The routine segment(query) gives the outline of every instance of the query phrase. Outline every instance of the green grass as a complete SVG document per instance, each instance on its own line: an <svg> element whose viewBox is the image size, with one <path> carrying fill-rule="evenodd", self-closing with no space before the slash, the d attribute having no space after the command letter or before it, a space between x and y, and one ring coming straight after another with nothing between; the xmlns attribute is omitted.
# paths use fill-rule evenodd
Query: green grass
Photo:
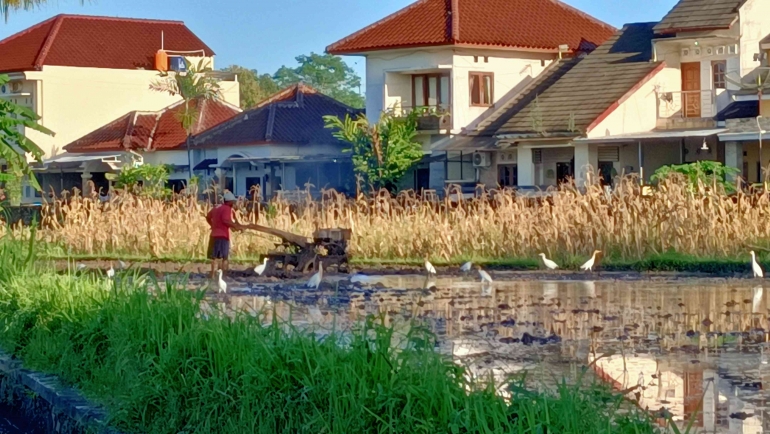
<svg viewBox="0 0 770 434"><path fill-rule="evenodd" d="M126 432L163 433L524 433L654 433L649 417L600 384L571 386L564 383L549 393L536 394L514 386L510 403L495 394L493 384L469 378L465 369L434 351L434 336L418 326L401 336L371 317L352 332L332 334L323 339L277 322L266 326L251 316L200 318L200 302L204 294L181 291L173 281L149 291L137 283L137 273L119 275L114 285L98 276L57 275L36 268L34 259L21 244L0 241L0 345L22 359L26 367L56 374L107 408L113 425Z"/></svg>

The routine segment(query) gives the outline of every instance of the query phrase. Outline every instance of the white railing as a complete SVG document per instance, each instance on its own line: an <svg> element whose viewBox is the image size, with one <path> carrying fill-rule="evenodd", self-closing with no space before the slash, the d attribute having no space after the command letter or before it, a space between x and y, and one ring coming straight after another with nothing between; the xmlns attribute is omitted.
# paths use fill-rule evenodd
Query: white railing
<svg viewBox="0 0 770 434"><path fill-rule="evenodd" d="M658 111L658 119L679 118L691 118L712 117L716 115L716 96L713 89L706 90L684 91L657 91Z"/></svg>

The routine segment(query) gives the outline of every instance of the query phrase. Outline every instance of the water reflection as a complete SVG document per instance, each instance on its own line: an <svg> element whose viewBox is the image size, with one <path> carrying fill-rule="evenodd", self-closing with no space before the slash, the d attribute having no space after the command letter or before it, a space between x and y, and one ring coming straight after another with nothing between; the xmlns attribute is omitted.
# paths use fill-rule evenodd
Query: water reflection
<svg viewBox="0 0 770 434"><path fill-rule="evenodd" d="M746 281L711 280L615 281L498 281L488 286L474 280L439 276L353 276L354 284L342 280L333 293L311 293L255 287L250 295L240 294L223 299L228 310L266 311L268 322L275 315L299 325L344 330L366 315L381 314L387 323L404 330L412 319L423 321L440 337L439 350L468 366L475 375L493 375L502 382L515 373L526 372L530 387L543 387L563 378L576 379L582 366L591 366L590 374L625 392L664 424L666 414L685 425L692 417L699 433L770 433L767 402L770 373L767 342L768 301L762 286L751 285Z"/></svg>

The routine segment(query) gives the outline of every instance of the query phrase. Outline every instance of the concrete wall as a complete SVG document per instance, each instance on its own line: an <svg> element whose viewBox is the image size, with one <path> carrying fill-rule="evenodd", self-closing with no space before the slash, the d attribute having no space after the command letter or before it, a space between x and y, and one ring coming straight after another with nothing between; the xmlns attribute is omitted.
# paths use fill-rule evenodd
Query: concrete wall
<svg viewBox="0 0 770 434"><path fill-rule="evenodd" d="M494 74L494 83L493 96L495 104L513 90L516 94L533 79L539 75L556 57L551 53L536 53L493 50L478 50L458 49L454 52L452 75L453 127L456 132L465 127L484 114L490 108L484 107L471 107L470 102L470 91L469 72L490 72Z"/></svg>
<svg viewBox="0 0 770 434"><path fill-rule="evenodd" d="M445 72L450 75L453 128L452 133L459 133L461 129L483 114L488 107L470 107L469 72L494 72L494 88L493 95L495 103L513 90L522 88L556 58L553 53L536 53L501 50L477 50L454 48L436 48L438 49L396 50L373 53L367 56L366 67L366 111L371 120L376 119L382 110L399 106L413 106L411 75L421 73L436 73Z"/></svg>
<svg viewBox="0 0 770 434"><path fill-rule="evenodd" d="M587 138L594 138L613 135L652 131L656 127L657 117L656 110L657 100L657 96L655 92L656 86L655 77L653 79L644 84L632 94L609 115L595 127L587 133Z"/></svg>
<svg viewBox="0 0 770 434"><path fill-rule="evenodd" d="M407 73L415 73L427 70L433 70L437 72L437 68L442 68L450 71L452 63L452 50L448 48L440 48L436 49L400 50L379 51L366 56L366 113L371 121L375 121L383 110L392 106L396 103L406 106L411 106L411 81ZM408 92L405 86L404 76L408 82ZM399 96L398 92L407 92Z"/></svg>
<svg viewBox="0 0 770 434"><path fill-rule="evenodd" d="M57 149L60 153L63 146L133 110L152 111L161 109L179 100L166 93L151 90L148 85L159 78L157 71L139 70L116 70L110 69L45 66L42 71L34 71L25 73L26 78L25 89L30 91L31 106L41 117L40 123L56 133L54 138L34 131L27 131L28 137L40 146L49 158ZM235 82L221 82L223 97L227 102L239 106L239 84Z"/></svg>
<svg viewBox="0 0 770 434"><path fill-rule="evenodd" d="M766 0L747 0L739 10L739 22L741 38L740 41L740 68L741 76L751 78L757 67L761 66L760 62L754 60L754 53L761 53L759 44L760 40L770 35L770 3Z"/></svg>

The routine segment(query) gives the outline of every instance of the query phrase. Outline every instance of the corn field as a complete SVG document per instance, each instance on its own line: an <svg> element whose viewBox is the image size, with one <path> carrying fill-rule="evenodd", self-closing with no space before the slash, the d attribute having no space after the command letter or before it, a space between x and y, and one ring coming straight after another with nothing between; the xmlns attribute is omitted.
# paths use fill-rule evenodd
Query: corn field
<svg viewBox="0 0 770 434"><path fill-rule="evenodd" d="M236 219L242 223L255 223L309 236L315 228L339 227L352 229L350 256L362 259L420 259L424 257L449 261L465 258L516 258L535 257L540 251L557 258L587 256L596 248L614 258L631 260L669 251L695 255L717 257L744 254L752 246L766 246L770 235L770 198L767 194L726 196L717 185L692 187L683 178L675 176L661 182L651 195L643 196L637 178L621 178L610 193L596 183L581 191L572 185L550 190L537 198L518 196L510 190L485 190L478 198L463 200L451 192L442 200L421 200L409 191L393 197L386 192L351 199L332 191L325 191L320 201L308 199L298 204L274 201L258 210L253 202L241 202L236 205ZM205 216L212 205L189 198L153 199L121 191L105 203L94 197L58 198L44 206L42 224L36 236L48 246L54 246L69 254L102 255L129 254L146 256L200 259L205 257L209 231ZM255 257L273 248L277 240L260 233L245 231L232 235L233 254L237 257ZM24 229L17 227L13 231L23 233Z"/></svg>

